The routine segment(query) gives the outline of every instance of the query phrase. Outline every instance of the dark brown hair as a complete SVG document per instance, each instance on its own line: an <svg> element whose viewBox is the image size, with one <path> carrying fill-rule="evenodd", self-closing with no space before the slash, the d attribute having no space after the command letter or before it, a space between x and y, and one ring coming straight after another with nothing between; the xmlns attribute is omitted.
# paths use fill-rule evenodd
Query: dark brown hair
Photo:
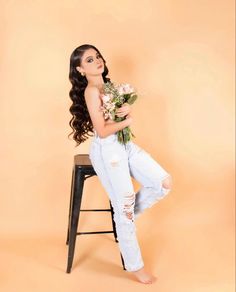
<svg viewBox="0 0 236 292"><path fill-rule="evenodd" d="M72 53L70 59L69 79L72 84L72 88L69 92L69 95L72 101L72 105L70 106L69 110L73 117L70 120L69 124L73 131L68 135L68 137L73 134L73 139L77 143L75 147L79 146L83 142L89 138L89 136L93 136L93 127L92 123L87 107L84 96L84 92L88 82L85 76L83 76L77 71L76 67L81 66L81 60L83 55L86 50L92 48L96 50L99 54L103 60L104 64L104 71L102 75L104 82L110 82L110 78L106 77L109 71L106 65L106 62L99 51L94 45L85 44L76 48Z"/></svg>

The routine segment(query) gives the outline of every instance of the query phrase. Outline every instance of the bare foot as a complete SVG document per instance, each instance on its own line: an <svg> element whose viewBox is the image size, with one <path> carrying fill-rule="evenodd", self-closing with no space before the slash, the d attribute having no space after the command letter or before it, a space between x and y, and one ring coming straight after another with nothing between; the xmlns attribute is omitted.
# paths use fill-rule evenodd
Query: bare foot
<svg viewBox="0 0 236 292"><path fill-rule="evenodd" d="M144 267L136 271L132 272L139 281L146 284L150 284L154 282L154 281L158 278L154 276L145 270Z"/></svg>

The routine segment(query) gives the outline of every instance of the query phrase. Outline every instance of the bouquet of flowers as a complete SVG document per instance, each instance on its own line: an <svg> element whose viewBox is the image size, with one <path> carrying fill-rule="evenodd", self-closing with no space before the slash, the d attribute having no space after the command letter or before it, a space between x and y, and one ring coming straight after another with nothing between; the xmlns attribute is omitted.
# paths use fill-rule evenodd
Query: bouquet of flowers
<svg viewBox="0 0 236 292"><path fill-rule="evenodd" d="M126 83L117 84L110 82L106 82L108 83L104 83L103 88L104 94L103 92L102 97L103 105L100 107L103 112L105 120L110 118L111 119L117 122L121 121L125 119L125 117L120 117L116 116L116 112L117 108L120 108L124 103L133 104L136 99L137 99L137 95L133 87L129 86L131 85ZM135 137L131 130L129 126L128 126L123 129L118 131L117 134L118 140L120 143L125 144L130 141L132 137Z"/></svg>

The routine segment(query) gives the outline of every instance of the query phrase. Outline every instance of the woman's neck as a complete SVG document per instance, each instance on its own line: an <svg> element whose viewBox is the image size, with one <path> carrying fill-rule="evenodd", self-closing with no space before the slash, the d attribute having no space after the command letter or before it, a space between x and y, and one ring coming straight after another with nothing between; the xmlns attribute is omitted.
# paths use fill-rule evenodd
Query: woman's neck
<svg viewBox="0 0 236 292"><path fill-rule="evenodd" d="M94 77L91 81L91 79L89 80L88 78L88 85L92 86L96 86L99 90L102 90L104 83L104 81L102 75L98 75L100 76Z"/></svg>

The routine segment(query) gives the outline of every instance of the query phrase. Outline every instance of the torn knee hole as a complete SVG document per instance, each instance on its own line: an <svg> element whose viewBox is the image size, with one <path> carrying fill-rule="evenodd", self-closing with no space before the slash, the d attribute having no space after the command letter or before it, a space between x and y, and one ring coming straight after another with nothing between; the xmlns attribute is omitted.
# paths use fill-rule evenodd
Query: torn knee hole
<svg viewBox="0 0 236 292"><path fill-rule="evenodd" d="M126 213L127 218L131 220L134 219L132 217L132 213Z"/></svg>
<svg viewBox="0 0 236 292"><path fill-rule="evenodd" d="M162 187L169 190L172 188L168 185L164 184L162 184Z"/></svg>
<svg viewBox="0 0 236 292"><path fill-rule="evenodd" d="M162 185L164 188L169 190L170 188L171 190L171 176L169 176L162 181Z"/></svg>
<svg viewBox="0 0 236 292"><path fill-rule="evenodd" d="M127 199L128 203L126 204L124 204L124 212L126 216L128 219L133 220L133 212L135 200L135 195L134 193L132 194L130 196L130 194L125 197Z"/></svg>
<svg viewBox="0 0 236 292"><path fill-rule="evenodd" d="M131 220L133 219L133 212L131 211L124 210L126 217Z"/></svg>

